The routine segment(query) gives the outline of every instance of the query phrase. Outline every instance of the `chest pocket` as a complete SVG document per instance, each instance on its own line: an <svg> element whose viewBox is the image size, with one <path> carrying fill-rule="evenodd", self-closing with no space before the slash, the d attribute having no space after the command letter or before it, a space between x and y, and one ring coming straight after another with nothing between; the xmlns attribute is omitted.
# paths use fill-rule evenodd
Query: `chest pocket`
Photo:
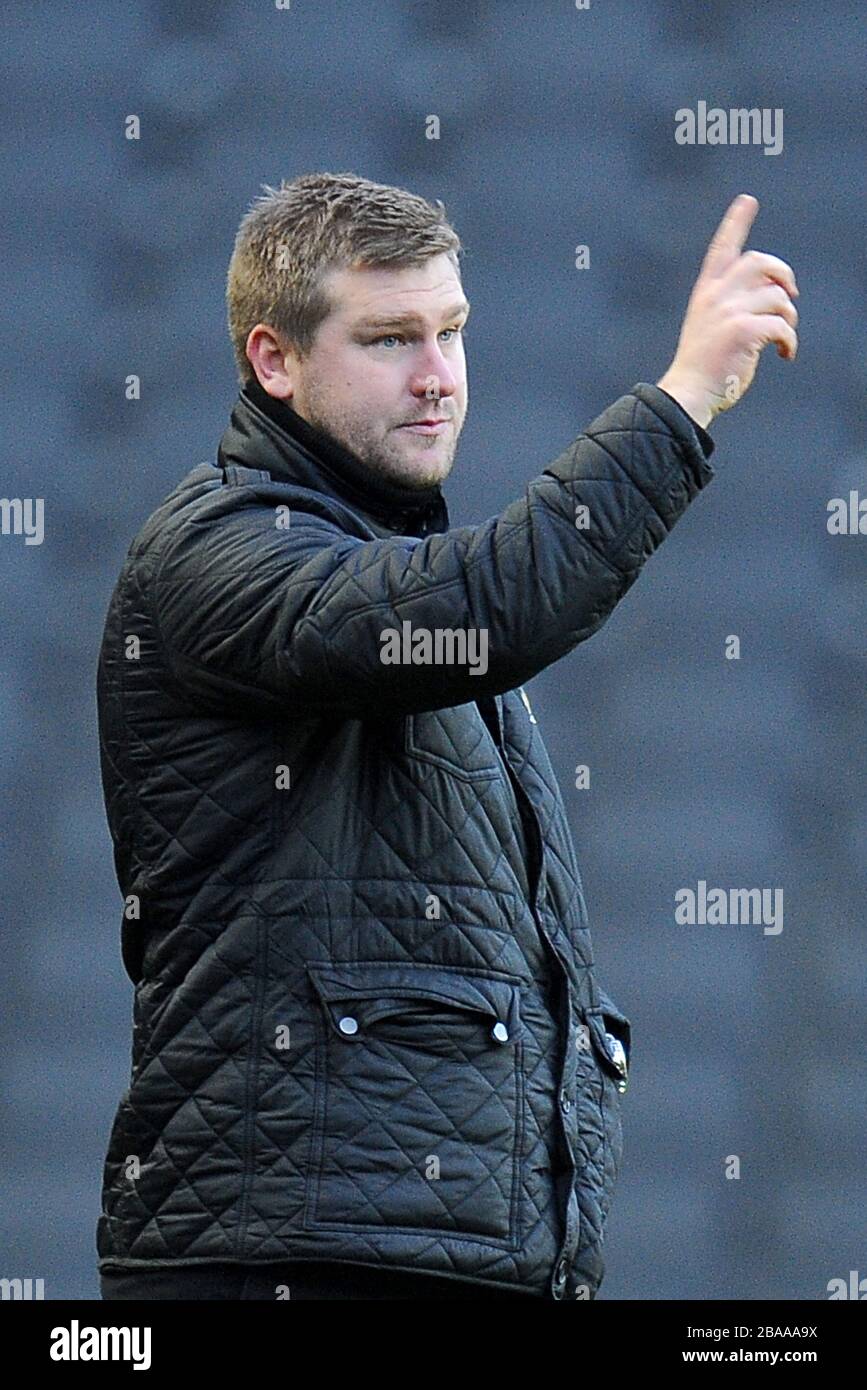
<svg viewBox="0 0 867 1390"><path fill-rule="evenodd" d="M314 1132L307 1186L306 1225L381 1229L422 1234L438 1231L514 1246L519 1240L519 1205L524 1111L519 981L504 976L409 963L354 962L341 965L307 964L321 1021L317 1033Z"/></svg>
<svg viewBox="0 0 867 1390"><path fill-rule="evenodd" d="M440 769L466 782L488 781L501 775L502 764L486 725L475 703L472 702L440 710L413 714L405 717L403 731L403 752L418 761Z"/></svg>

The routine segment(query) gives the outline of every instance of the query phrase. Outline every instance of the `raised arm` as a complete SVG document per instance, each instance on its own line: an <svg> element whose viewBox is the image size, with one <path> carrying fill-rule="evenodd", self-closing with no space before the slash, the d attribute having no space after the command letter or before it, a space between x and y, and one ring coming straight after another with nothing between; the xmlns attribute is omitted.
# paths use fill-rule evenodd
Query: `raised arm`
<svg viewBox="0 0 867 1390"><path fill-rule="evenodd" d="M280 492L266 483L241 489L231 512L219 503L221 490L167 540L153 585L157 623L167 661L182 687L214 708L336 712L350 718L418 711L458 704L520 685L598 630L694 497L715 474L704 455L714 447L705 434L703 447L689 418L661 389L641 382L609 407L503 513L484 522L419 539L402 537L364 541L350 537L320 516L293 508L287 529L274 524ZM476 652L485 651L485 663L401 664L384 661L389 633L406 623L413 630L475 632Z"/></svg>

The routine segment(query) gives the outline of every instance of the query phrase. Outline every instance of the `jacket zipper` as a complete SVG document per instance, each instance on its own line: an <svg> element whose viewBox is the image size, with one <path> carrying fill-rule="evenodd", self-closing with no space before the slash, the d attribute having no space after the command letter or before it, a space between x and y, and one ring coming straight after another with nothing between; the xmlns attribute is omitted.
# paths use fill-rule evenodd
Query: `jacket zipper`
<svg viewBox="0 0 867 1390"><path fill-rule="evenodd" d="M525 857L529 889L529 906L541 940L551 959L562 1008L564 984L569 999L569 973L542 922L540 899L544 846L540 822L528 794L521 784L506 754L498 709L491 710L495 733L479 700L480 711L489 729L505 770L519 817L521 804L527 805L526 819L521 819L524 827ZM564 1217L564 1235L557 1261L555 1278L558 1292L553 1296L563 1298L570 1264L574 1257L579 1237L580 1223L573 1179L571 1178ZM568 1171L573 1174L575 1159L571 1149L568 1123L563 1107L564 1093L559 1091L560 1104L557 1108L565 1154L572 1166ZM567 1068L565 1053L557 1061L561 1076ZM527 860L532 842L534 852L532 869ZM567 1050L569 1011L567 1006ZM532 837L528 832L528 825L532 827ZM558 1029L563 1021L558 1018Z"/></svg>

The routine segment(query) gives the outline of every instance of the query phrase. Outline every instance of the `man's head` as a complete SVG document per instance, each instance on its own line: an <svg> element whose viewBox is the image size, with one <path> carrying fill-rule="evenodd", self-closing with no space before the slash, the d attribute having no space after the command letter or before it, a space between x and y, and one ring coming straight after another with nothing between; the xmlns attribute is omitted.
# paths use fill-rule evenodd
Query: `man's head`
<svg viewBox="0 0 867 1390"><path fill-rule="evenodd" d="M459 276L460 240L446 219L442 203L349 174L306 174L275 189L268 186L241 221L228 271L227 300L230 332L242 386L255 376L270 395L283 400L313 425L325 430L386 479L420 487L441 481L450 473L468 402L462 327L469 311ZM410 428L421 421L441 421L436 429Z"/></svg>

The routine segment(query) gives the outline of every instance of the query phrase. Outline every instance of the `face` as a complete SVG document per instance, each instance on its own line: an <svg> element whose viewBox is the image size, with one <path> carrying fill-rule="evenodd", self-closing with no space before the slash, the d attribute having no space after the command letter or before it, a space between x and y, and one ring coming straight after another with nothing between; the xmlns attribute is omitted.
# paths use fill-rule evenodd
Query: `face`
<svg viewBox="0 0 867 1390"><path fill-rule="evenodd" d="M265 370L272 373L268 380L258 373L267 390L284 398L311 424L323 428L387 480L420 487L443 481L451 470L467 407L466 363L461 331L470 310L452 263L444 253L427 258L419 268L363 268L328 272L324 284L334 307L319 328L311 354L300 362L291 351L279 354L280 361L266 357Z"/></svg>

